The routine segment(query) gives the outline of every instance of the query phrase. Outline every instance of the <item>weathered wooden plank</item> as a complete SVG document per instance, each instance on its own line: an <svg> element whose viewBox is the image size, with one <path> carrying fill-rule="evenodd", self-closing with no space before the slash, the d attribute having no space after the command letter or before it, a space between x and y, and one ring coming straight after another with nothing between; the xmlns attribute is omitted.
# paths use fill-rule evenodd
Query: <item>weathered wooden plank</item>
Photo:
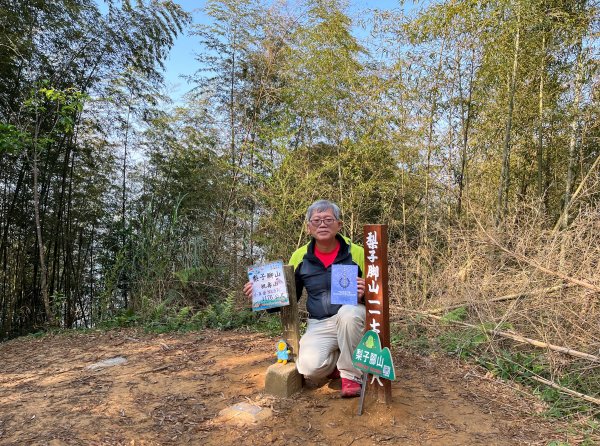
<svg viewBox="0 0 600 446"><path fill-rule="evenodd" d="M388 274L388 246L387 225L381 224L365 225L363 230L365 245L365 301L367 314L366 319L365 330L372 330L378 333L383 347L390 347L389 301ZM375 385L378 389L378 400L390 404L392 399L391 388L391 380L382 379L383 386Z"/></svg>
<svg viewBox="0 0 600 446"><path fill-rule="evenodd" d="M284 271L286 286L288 291L290 304L281 308L281 320L284 338L291 350L291 358L296 361L299 350L299 341L300 337L299 330L299 316L293 267L289 265L284 265Z"/></svg>

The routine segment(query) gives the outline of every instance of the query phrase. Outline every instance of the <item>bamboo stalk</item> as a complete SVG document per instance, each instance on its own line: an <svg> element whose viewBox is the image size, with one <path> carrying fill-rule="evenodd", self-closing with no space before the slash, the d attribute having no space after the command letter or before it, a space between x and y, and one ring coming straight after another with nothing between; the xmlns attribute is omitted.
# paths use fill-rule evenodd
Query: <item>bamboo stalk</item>
<svg viewBox="0 0 600 446"><path fill-rule="evenodd" d="M578 187L570 199L569 203L565 204L564 208L553 229L552 234L556 234L562 223L565 219L566 213L568 212L569 208L578 196L591 174L596 168L600 163L600 154L595 160L583 179L581 181Z"/></svg>
<svg viewBox="0 0 600 446"><path fill-rule="evenodd" d="M428 317L471 328L480 329L491 335L511 339L518 342L527 343L536 347L544 348L562 353L591 361L591 362L600 363L600 357L590 354L578 351L567 347L563 347L547 343L522 336L522 335L510 333L499 330L486 329L481 326L471 324L459 321L445 320L442 317L420 311L404 309L404 311L415 313Z"/></svg>
<svg viewBox="0 0 600 446"><path fill-rule="evenodd" d="M571 282L570 284L563 284L551 287L531 291L505 295L494 298L487 300L487 302L497 302L515 299L522 297L537 295L538 294L549 293L560 290L566 288L574 286ZM445 312L450 311L463 306L469 306L475 303L471 301L463 301L463 302L444 307L435 308L430 310L427 310L426 313L431 314L436 314Z"/></svg>
<svg viewBox="0 0 600 446"><path fill-rule="evenodd" d="M595 404L600 406L600 399L596 398L590 396L567 388L555 383L552 381L536 376L530 376L527 378L530 378L541 383L558 390L569 395L574 396Z"/></svg>

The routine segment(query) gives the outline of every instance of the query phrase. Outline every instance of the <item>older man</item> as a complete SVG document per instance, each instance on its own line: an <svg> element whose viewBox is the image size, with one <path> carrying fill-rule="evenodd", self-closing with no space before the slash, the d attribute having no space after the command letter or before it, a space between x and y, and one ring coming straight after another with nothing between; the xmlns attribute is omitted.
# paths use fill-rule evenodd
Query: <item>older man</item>
<svg viewBox="0 0 600 446"><path fill-rule="evenodd" d="M310 380L341 377L342 384L341 393L342 397L354 397L360 395L362 373L352 365L352 355L364 332L365 313L364 298L364 278L357 277L358 305L339 305L331 303L331 264L349 265L357 264L360 277L364 274L364 251L362 247L353 243L347 238L338 234L343 224L341 220L339 207L335 203L325 200L318 200L309 207L306 214L307 229L311 236L310 242L295 251L288 262L295 268L297 299L301 296L303 288L307 291L307 310L309 315L306 333L302 336L296 366L299 372ZM244 288L245 295L252 296L252 285L249 281Z"/></svg>

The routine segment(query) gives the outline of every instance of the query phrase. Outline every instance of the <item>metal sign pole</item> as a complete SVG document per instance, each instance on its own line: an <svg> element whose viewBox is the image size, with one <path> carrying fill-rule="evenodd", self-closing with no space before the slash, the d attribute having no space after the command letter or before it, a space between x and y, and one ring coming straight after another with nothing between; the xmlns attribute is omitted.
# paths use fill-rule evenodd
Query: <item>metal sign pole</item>
<svg viewBox="0 0 600 446"><path fill-rule="evenodd" d="M359 401L358 412L358 416L362 415L364 400L366 392L366 388L368 383L368 378L369 374L365 372L363 374L361 392Z"/></svg>

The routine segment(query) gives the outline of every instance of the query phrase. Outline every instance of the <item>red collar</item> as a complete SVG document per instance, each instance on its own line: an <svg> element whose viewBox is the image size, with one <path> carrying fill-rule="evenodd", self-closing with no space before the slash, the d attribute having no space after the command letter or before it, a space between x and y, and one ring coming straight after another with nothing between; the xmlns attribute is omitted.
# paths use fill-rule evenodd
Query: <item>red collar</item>
<svg viewBox="0 0 600 446"><path fill-rule="evenodd" d="M331 251L326 253L321 252L317 247L316 242L314 248L314 253L317 258L321 261L326 268L330 266L334 261L338 254L340 249L340 244L339 240L336 240L336 244L335 248Z"/></svg>

